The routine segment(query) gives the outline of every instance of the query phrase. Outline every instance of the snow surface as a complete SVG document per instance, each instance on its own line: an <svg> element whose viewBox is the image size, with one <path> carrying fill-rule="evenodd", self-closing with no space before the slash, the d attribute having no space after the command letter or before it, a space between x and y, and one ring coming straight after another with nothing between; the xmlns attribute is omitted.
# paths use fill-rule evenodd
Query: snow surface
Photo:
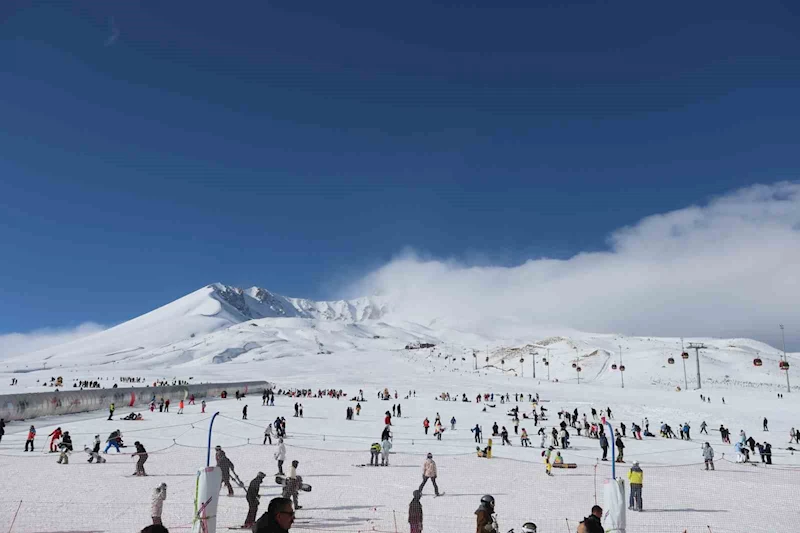
<svg viewBox="0 0 800 533"><path fill-rule="evenodd" d="M513 432L505 404L484 411L473 401L478 392L511 392L539 393L550 413L549 427L558 422L557 411L611 407L617 424L649 419L652 431L664 420L675 428L682 422L691 423L694 441L626 438L626 459L639 459L645 471L644 513L628 514L628 531L681 532L785 531L797 524L800 457L787 450L789 428L800 426L795 394L785 393L785 374L778 369L779 350L748 339L685 339L709 346L702 353L702 391L685 389L680 339L632 337L530 327L505 318L488 318L479 324L414 323L371 301L315 305L288 298L271 307L254 290L225 292L224 286L209 286L134 320L70 344L1 361L0 392L41 391L52 376L63 376L68 391L74 379L97 379L107 387L123 376L200 381L267 379L281 387L340 388L351 395L364 388L367 401L356 421L345 421L346 400L304 399L305 419L291 417L295 399L277 396L275 407L262 407L258 397L212 401L208 410L223 413L215 424L214 443L225 446L245 484L261 469L269 475L262 487L262 510L278 491L272 480L274 448L260 445L264 425L280 415L288 420L288 460L300 459L300 472L315 490L303 495L294 530L408 531L406 513L412 490L419 484L425 452L435 454L443 497L432 499L430 485L424 490L425 531L471 530L480 495L494 494L502 532L532 519L543 532L573 530L596 500L602 505L603 481L611 474L608 462L595 466L600 455L597 441L572 435L574 448L562 453L579 467L546 477L532 420L522 420L535 448L506 447L495 440L493 460L477 458L470 428L479 422L488 438L493 421ZM185 531L191 520L194 472L204 464L208 417L189 405L185 414L147 413L143 422L107 421L104 412L32 420L39 432L36 453L22 452L28 422L10 423L0 445L0 471L8 482L0 485L0 531L137 531L148 523L150 491L163 480L170 486L163 519L170 530ZM55 464L56 455L43 453L46 435L57 426L71 432L77 449L119 427L129 445L140 439L151 453L147 478L132 478L133 458L111 452L105 465L87 465L84 454L76 451L68 466ZM720 444L718 425L729 427L734 440L740 429L774 445L774 466L731 464L732 446ZM379 439L383 414L394 403L402 404L404 417L394 421L394 447L389 468L357 467L369 461L368 446ZM219 525L241 525L247 510L241 489L234 498L221 500ZM456 431L446 431L442 442L422 433L422 419L434 420L437 411L448 428L451 415L457 417ZM248 319L232 294L257 300L281 316ZM707 439L717 450L717 472L703 472L700 444ZM437 401L435 397L442 392L468 395L471 403ZM399 400L379 401L374 395L385 387L399 392ZM696 388L695 355L686 364L689 389ZM405 350L415 341L437 344L433 349ZM620 345L626 370L623 390L618 369ZM702 420L708 421L711 435L698 438ZM249 404L250 421L240 421L243 403ZM582 368L580 386L571 364L576 361ZM770 420L770 433L761 432L761 419ZM536 350L536 379L532 378L532 352ZM712 404L699 401L700 391L712 397ZM384 310L373 320L370 305ZM9 387L11 377L19 378L19 386ZM550 366L542 365L549 347ZM756 354L765 364L753 367ZM518 402L523 413L531 404ZM629 463L616 472L625 476ZM402 399L412 389L417 397Z"/></svg>

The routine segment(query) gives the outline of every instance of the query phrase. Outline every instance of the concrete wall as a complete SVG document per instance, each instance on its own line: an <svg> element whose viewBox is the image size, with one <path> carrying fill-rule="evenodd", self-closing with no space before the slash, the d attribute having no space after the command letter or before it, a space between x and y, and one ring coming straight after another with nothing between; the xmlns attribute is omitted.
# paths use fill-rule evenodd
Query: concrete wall
<svg viewBox="0 0 800 533"><path fill-rule="evenodd" d="M273 388L270 383L263 381L220 383L195 384L183 386L143 387L73 390L7 395L0 395L0 417L6 421L29 419L38 417L85 412L107 408L113 402L119 414L135 411L140 412L147 408L152 397L169 399L175 410L179 401L191 395L195 396L197 403L204 399L219 398L223 390L232 398L237 390L243 393L260 396L263 390Z"/></svg>

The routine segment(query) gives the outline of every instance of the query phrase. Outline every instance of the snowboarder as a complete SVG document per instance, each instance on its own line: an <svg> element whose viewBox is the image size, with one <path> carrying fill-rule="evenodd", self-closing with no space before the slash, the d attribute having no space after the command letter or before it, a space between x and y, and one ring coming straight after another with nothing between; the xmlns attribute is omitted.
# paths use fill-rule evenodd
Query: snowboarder
<svg viewBox="0 0 800 533"><path fill-rule="evenodd" d="M525 428L523 428L520 437L521 445L524 447L529 447L530 445L530 440L528 436L527 432Z"/></svg>
<svg viewBox="0 0 800 533"><path fill-rule="evenodd" d="M766 460L766 465L771 465L772 463L772 448L770 443L766 442L764 444L764 456Z"/></svg>
<svg viewBox="0 0 800 533"><path fill-rule="evenodd" d="M273 429L271 424L268 424L266 428L265 427L263 443L262 444L266 445L268 441L271 446L272 444L272 433Z"/></svg>
<svg viewBox="0 0 800 533"><path fill-rule="evenodd" d="M289 473L283 484L283 491L282 496L287 499L291 498L294 504L295 509L300 509L303 507L298 504L298 497L299 491L302 485L302 477L298 476L296 470L299 465L299 461L293 459Z"/></svg>
<svg viewBox="0 0 800 533"><path fill-rule="evenodd" d="M73 450L73 446L71 438L68 432L64 432L63 437L61 442L58 446L60 451L60 455L57 462L60 464L69 464L69 455Z"/></svg>
<svg viewBox="0 0 800 533"><path fill-rule="evenodd" d="M408 521L410 529L410 533L422 533L423 527L423 512L420 499L422 493L418 490L414 490L412 500L409 505L408 517Z"/></svg>
<svg viewBox="0 0 800 533"><path fill-rule="evenodd" d="M277 461L278 470L278 474L283 475L283 465L286 455L286 450L283 439L282 437L278 437L278 449L274 455L274 457Z"/></svg>
<svg viewBox="0 0 800 533"><path fill-rule="evenodd" d="M504 426L503 426L500 434L502 439L501 444L504 445L507 443L510 447L512 445L508 437L508 432Z"/></svg>
<svg viewBox="0 0 800 533"><path fill-rule="evenodd" d="M163 504L167 496L167 487L166 483L162 483L154 489L151 498L151 513L152 523L156 525L161 525L162 523L161 517L163 508Z"/></svg>
<svg viewBox="0 0 800 533"><path fill-rule="evenodd" d="M714 451L709 442L705 442L702 449L703 453L704 460L705 466L705 470L715 470L713 459L714 459Z"/></svg>
<svg viewBox="0 0 800 533"><path fill-rule="evenodd" d="M231 472L234 468L233 464L219 445L215 446L215 457L217 465L220 468L222 476L221 481L221 485L226 487L228 491L228 496L233 496L234 492L230 482L230 476Z"/></svg>
<svg viewBox="0 0 800 533"><path fill-rule="evenodd" d="M629 510L642 511L642 496L643 472L639 465L639 461L634 461L632 466L628 474L628 478L630 485Z"/></svg>
<svg viewBox="0 0 800 533"><path fill-rule="evenodd" d="M145 476L147 475L144 469L144 463L148 460L148 455L143 445L137 440L134 444L136 449L135 453L130 456L133 457L138 457L136 465L136 470L134 474L136 476Z"/></svg>
<svg viewBox="0 0 800 533"><path fill-rule="evenodd" d="M95 435L92 449L87 446L84 447L84 451L90 456L87 462L91 463L94 462L98 464L106 462L105 458L102 457L99 452L101 441L99 435Z"/></svg>
<svg viewBox="0 0 800 533"><path fill-rule="evenodd" d="M242 413L242 420L247 420L247 411L248 407L246 404L243 408Z"/></svg>
<svg viewBox="0 0 800 533"><path fill-rule="evenodd" d="M28 432L24 450L25 452L29 451L30 446L30 451L34 451L34 441L36 433L35 426L31 425Z"/></svg>
<svg viewBox="0 0 800 533"><path fill-rule="evenodd" d="M768 421L766 417L763 420L763 431L768 432Z"/></svg>
<svg viewBox="0 0 800 533"><path fill-rule="evenodd" d="M107 444L105 449L103 453L107 453L112 446L116 449L117 453L121 452L120 451L120 444L122 439L121 434L119 428L111 433L107 439Z"/></svg>
<svg viewBox="0 0 800 533"><path fill-rule="evenodd" d="M109 416L107 420L111 421L115 410L115 404L113 403L112 402L109 406Z"/></svg>
<svg viewBox="0 0 800 533"><path fill-rule="evenodd" d="M361 409L361 405L359 401L356 405L355 412L356 412L356 416L359 416L360 414Z"/></svg>
<svg viewBox="0 0 800 533"><path fill-rule="evenodd" d="M244 528L252 528L255 521L260 498L259 491L261 484L266 476L263 472L258 472L257 476L249 483L246 493L246 500L249 507L247 516L244 524Z"/></svg>
<svg viewBox="0 0 800 533"><path fill-rule="evenodd" d="M552 472L551 455L554 449L551 445L546 451L542 452L544 458L544 462L546 466L546 473L548 476L552 476Z"/></svg>
<svg viewBox="0 0 800 533"><path fill-rule="evenodd" d="M430 479L433 485L435 493L435 496L439 496L439 489L436 481L437 477L437 466L433 459L432 453L428 453L423 468L423 480L418 490L422 493L424 487L429 479Z"/></svg>
<svg viewBox="0 0 800 533"><path fill-rule="evenodd" d="M494 515L495 511L495 499L490 495L485 495L481 498L479 506L475 513L477 521L476 533L499 533L496 519Z"/></svg>

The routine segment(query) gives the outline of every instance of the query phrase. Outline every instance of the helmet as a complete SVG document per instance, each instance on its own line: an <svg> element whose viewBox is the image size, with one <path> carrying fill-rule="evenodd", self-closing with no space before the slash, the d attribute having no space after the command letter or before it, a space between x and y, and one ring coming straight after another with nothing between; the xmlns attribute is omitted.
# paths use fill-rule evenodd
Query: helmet
<svg viewBox="0 0 800 533"><path fill-rule="evenodd" d="M430 459L433 457L432 453L427 453L427 458Z"/></svg>
<svg viewBox="0 0 800 533"><path fill-rule="evenodd" d="M537 531L537 527L534 523L530 522L525 522L527 523L523 524L522 529L523 533L536 533Z"/></svg>
<svg viewBox="0 0 800 533"><path fill-rule="evenodd" d="M487 494L482 497L480 501L483 503L490 504L488 505L494 506L495 502L495 500L493 496Z"/></svg>

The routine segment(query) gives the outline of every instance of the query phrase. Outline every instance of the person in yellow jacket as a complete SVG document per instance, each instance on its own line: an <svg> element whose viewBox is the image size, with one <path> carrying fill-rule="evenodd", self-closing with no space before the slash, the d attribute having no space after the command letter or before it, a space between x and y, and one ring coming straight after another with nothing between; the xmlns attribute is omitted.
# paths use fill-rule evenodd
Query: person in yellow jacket
<svg viewBox="0 0 800 533"><path fill-rule="evenodd" d="M544 457L544 461L546 466L546 473L548 476L552 476L551 469L552 471L552 465L550 460L552 452L554 448L551 446L545 451L541 453Z"/></svg>
<svg viewBox="0 0 800 533"><path fill-rule="evenodd" d="M643 476L643 472L639 465L639 461L634 461L628 474L628 478L630 485L629 510L642 511L642 496Z"/></svg>

